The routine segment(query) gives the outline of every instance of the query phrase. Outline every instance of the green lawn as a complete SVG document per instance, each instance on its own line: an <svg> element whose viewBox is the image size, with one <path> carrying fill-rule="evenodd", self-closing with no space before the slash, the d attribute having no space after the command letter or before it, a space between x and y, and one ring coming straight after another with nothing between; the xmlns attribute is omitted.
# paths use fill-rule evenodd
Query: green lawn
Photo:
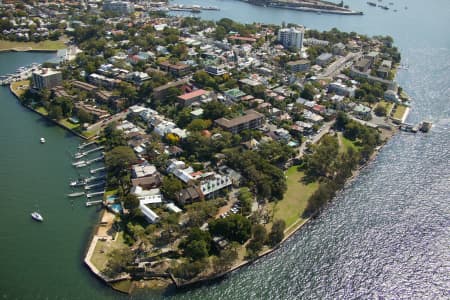
<svg viewBox="0 0 450 300"><path fill-rule="evenodd" d="M378 106L382 106L386 108L387 115L389 116L390 113L393 107L393 103L392 102L388 102L383 100L384 101L380 101L377 105Z"/></svg>
<svg viewBox="0 0 450 300"><path fill-rule="evenodd" d="M4 40L0 40L0 50L19 49L23 49L32 48L32 50L57 50L66 48L66 47L63 41L59 40L58 41L54 41L48 40L36 43L34 42L19 42Z"/></svg>
<svg viewBox="0 0 450 300"><path fill-rule="evenodd" d="M34 109L36 110L36 111L46 116L48 115L48 111L43 107L38 107Z"/></svg>
<svg viewBox="0 0 450 300"><path fill-rule="evenodd" d="M28 80L24 80L22 81L12 82L11 85L11 89L19 96L20 96L25 93L26 90L28 90L30 83L30 81Z"/></svg>
<svg viewBox="0 0 450 300"><path fill-rule="evenodd" d="M275 209L274 220L279 219L283 219L286 223L286 229L297 221L302 222L305 220L301 216L305 210L309 197L318 189L318 183L316 182L305 185L302 181L305 173L297 171L297 166L293 166L286 171L288 189L285 194L283 199L275 204L271 204L271 209Z"/></svg>
<svg viewBox="0 0 450 300"><path fill-rule="evenodd" d="M89 139L90 138L96 135L96 132L90 131L83 131L82 134L83 136Z"/></svg>
<svg viewBox="0 0 450 300"><path fill-rule="evenodd" d="M69 119L63 119L59 120L59 123L65 127L69 129L74 129L80 126L79 124L74 124L69 121L67 120Z"/></svg>
<svg viewBox="0 0 450 300"><path fill-rule="evenodd" d="M124 242L123 236L123 232L119 232L117 239L114 241L98 241L94 250L94 252L91 258L91 262L101 271L105 269L109 257L108 254L114 249L120 249L124 247L128 247Z"/></svg>
<svg viewBox="0 0 450 300"><path fill-rule="evenodd" d="M396 108L396 110L392 117L395 119L401 120L402 119L405 112L407 108L406 106L402 105L397 105Z"/></svg>

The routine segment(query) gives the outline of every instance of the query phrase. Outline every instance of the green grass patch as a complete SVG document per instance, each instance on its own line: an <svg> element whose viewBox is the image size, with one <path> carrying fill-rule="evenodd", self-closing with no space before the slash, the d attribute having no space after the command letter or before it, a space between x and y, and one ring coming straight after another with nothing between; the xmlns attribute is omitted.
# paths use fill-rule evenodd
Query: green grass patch
<svg viewBox="0 0 450 300"><path fill-rule="evenodd" d="M392 102L388 102L383 100L384 101L381 101L376 105L379 106L385 107L388 117L389 116L394 104Z"/></svg>
<svg viewBox="0 0 450 300"><path fill-rule="evenodd" d="M72 130L80 126L79 124L75 124L71 123L68 119L62 119L58 121L60 124L69 129L73 129Z"/></svg>
<svg viewBox="0 0 450 300"><path fill-rule="evenodd" d="M313 193L318 189L318 182L306 184L302 181L305 175L304 172L299 172L297 169L298 166L293 166L287 170L285 174L287 177L287 190L282 200L270 204L270 209L275 211L274 216L274 220L281 219L286 222L286 229L297 221L302 222L305 220L301 217L307 205L308 200Z"/></svg>
<svg viewBox="0 0 450 300"><path fill-rule="evenodd" d="M19 97L24 94L29 87L30 83L30 81L28 80L24 80L22 81L12 82L11 85L11 90L15 92Z"/></svg>
<svg viewBox="0 0 450 300"><path fill-rule="evenodd" d="M115 282L111 284L114 289L120 291L124 293L130 293L130 291L132 287L133 284L131 280L123 280L121 281Z"/></svg>
<svg viewBox="0 0 450 300"><path fill-rule="evenodd" d="M48 115L48 111L43 107L42 106L35 108L36 111L41 114L46 116Z"/></svg>
<svg viewBox="0 0 450 300"><path fill-rule="evenodd" d="M83 130L82 135L89 139L90 138L96 135L96 132L92 131L84 131Z"/></svg>
<svg viewBox="0 0 450 300"><path fill-rule="evenodd" d="M396 110L392 117L395 119L401 120L403 117L406 111L407 107L403 105L397 105L396 108Z"/></svg>
<svg viewBox="0 0 450 300"><path fill-rule="evenodd" d="M110 252L115 249L121 249L125 247L129 247L124 243L123 232L120 232L116 240L114 241L102 241L98 240L95 248L91 258L91 262L96 266L98 270L103 271L106 267Z"/></svg>
<svg viewBox="0 0 450 300"><path fill-rule="evenodd" d="M0 40L0 50L9 50L13 49L22 50L47 50L52 51L66 48L66 47L63 41L59 40L55 41L50 40L42 41L37 43L33 42L20 42L4 40Z"/></svg>

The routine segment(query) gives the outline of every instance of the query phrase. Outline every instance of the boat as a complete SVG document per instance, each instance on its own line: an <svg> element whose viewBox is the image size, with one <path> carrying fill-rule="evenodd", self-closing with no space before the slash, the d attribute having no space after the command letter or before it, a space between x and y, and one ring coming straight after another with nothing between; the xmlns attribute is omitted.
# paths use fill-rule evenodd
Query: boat
<svg viewBox="0 0 450 300"><path fill-rule="evenodd" d="M72 163L73 166L78 166L79 165L86 164L86 161L82 160L81 161L77 161Z"/></svg>
<svg viewBox="0 0 450 300"><path fill-rule="evenodd" d="M377 6L385 10L389 10L389 7L381 5L379 5Z"/></svg>
<svg viewBox="0 0 450 300"><path fill-rule="evenodd" d="M71 193L66 196L70 197L76 197L81 196L85 194L85 192L73 192L75 193Z"/></svg>
<svg viewBox="0 0 450 300"><path fill-rule="evenodd" d="M425 133L429 131L432 127L432 122L430 121L424 121L419 124L419 130Z"/></svg>
<svg viewBox="0 0 450 300"><path fill-rule="evenodd" d="M78 164L74 167L79 168L80 168L84 167L88 165L86 162L82 162L84 163Z"/></svg>
<svg viewBox="0 0 450 300"><path fill-rule="evenodd" d="M40 138L40 143L42 143L42 144L46 142L45 138L43 137Z"/></svg>
<svg viewBox="0 0 450 300"><path fill-rule="evenodd" d="M31 215L31 217L35 220L41 222L44 220L40 213L39 213L35 211L36 212L32 212Z"/></svg>
<svg viewBox="0 0 450 300"><path fill-rule="evenodd" d="M75 180L70 182L69 185L72 187L82 186L86 184L86 180L81 178L77 180Z"/></svg>
<svg viewBox="0 0 450 300"><path fill-rule="evenodd" d="M368 5L376 7L378 5L376 3L372 2L367 2Z"/></svg>

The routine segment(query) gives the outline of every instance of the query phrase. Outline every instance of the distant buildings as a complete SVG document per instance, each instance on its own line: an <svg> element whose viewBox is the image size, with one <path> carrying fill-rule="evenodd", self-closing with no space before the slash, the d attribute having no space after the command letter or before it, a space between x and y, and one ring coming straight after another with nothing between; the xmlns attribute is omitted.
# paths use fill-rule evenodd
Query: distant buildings
<svg viewBox="0 0 450 300"><path fill-rule="evenodd" d="M322 53L321 55L316 58L316 64L322 66L322 67L326 65L332 60L333 56L331 53Z"/></svg>
<svg viewBox="0 0 450 300"><path fill-rule="evenodd" d="M303 60L291 61L287 63L287 65L290 71L295 72L305 72L309 70L310 66L310 61L305 59Z"/></svg>
<svg viewBox="0 0 450 300"><path fill-rule="evenodd" d="M62 80L62 73L58 71L53 70L44 68L44 69L39 70L32 73L32 83L34 88L38 90L46 89L50 89L56 87L56 86L61 84Z"/></svg>
<svg viewBox="0 0 450 300"><path fill-rule="evenodd" d="M121 1L105 0L103 6L103 10L106 12L111 12L116 13L122 15L126 15L131 13L134 12L134 4L130 2L126 1Z"/></svg>
<svg viewBox="0 0 450 300"><path fill-rule="evenodd" d="M290 47L294 47L300 50L303 47L304 29L302 28L283 28L279 30L278 35L278 41L282 43L284 47L288 48Z"/></svg>
<svg viewBox="0 0 450 300"><path fill-rule="evenodd" d="M259 128L263 125L264 121L264 115L253 110L247 110L243 116L237 117L232 119L222 118L215 120L216 124L224 129L233 133L238 133L244 130L249 129L255 129Z"/></svg>
<svg viewBox="0 0 450 300"><path fill-rule="evenodd" d="M356 88L354 87L349 87L342 83L338 82L332 82L334 83L330 83L328 87L328 92L330 93L334 93L341 96L350 97L354 97L355 95Z"/></svg>

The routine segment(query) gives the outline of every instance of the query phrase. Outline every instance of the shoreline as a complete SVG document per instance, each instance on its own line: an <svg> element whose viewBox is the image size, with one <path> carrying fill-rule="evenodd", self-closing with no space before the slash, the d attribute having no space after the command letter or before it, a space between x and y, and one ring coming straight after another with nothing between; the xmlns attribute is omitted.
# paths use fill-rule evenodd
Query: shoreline
<svg viewBox="0 0 450 300"><path fill-rule="evenodd" d="M0 49L0 53L17 52L29 52L46 53L54 53L58 52L58 50L44 49L34 49L31 47L24 47L22 48L14 48ZM64 49L63 47L62 49Z"/></svg>
<svg viewBox="0 0 450 300"><path fill-rule="evenodd" d="M279 244L272 248L265 250L252 260L243 261L235 265L228 270L218 274L213 274L209 276L198 278L185 282L180 282L170 273L167 274L176 289L182 291L186 289L193 288L214 283L224 279L230 274L254 263L282 247L292 236L298 232L305 226L322 213L334 200L336 195L328 201L327 205L315 212L309 217L302 222L299 223L295 222L289 227L285 229L285 236ZM351 176L346 181L343 187L336 191L336 194L343 191L350 183L358 177L362 169L366 168L370 163L374 161L387 142L397 134L398 130L395 126L391 130L379 129L386 132L386 137L382 144L376 148L368 160L353 171ZM94 249L99 237L97 236L98 226L95 226L86 250L86 256L84 260L85 263L93 274L100 278L113 289L123 293L130 293L135 287L142 288L137 286L142 280L131 280L131 287L128 291L119 290L112 285L111 281L107 280L97 272L91 268L91 266L87 261L88 252L91 248ZM158 278L157 277L154 278L144 279L144 283ZM106 209L101 214L100 219L104 216ZM168 283L163 288L167 288L172 285ZM130 280L128 277L120 280Z"/></svg>
<svg viewBox="0 0 450 300"><path fill-rule="evenodd" d="M9 88L10 92L14 95L17 101L24 107L36 113L47 120L70 132L78 137L83 139L84 140L89 140L92 138L89 138L65 126L57 121L52 119L46 115L42 113L27 105L22 104L21 100L20 102L20 97L17 93L13 88L11 84L10 83Z"/></svg>
<svg viewBox="0 0 450 300"><path fill-rule="evenodd" d="M293 235L299 231L312 220L321 214L323 210L327 208L332 203L336 196L336 195L328 201L327 205L315 212L309 217L299 224L294 223L289 227L285 229L286 236L283 239L279 244L272 248L268 249L260 254L254 259L250 261L245 261L220 274L216 274L212 276L198 279L183 283L178 283L175 278L171 277L174 282L176 287L181 290L192 287L196 287L205 284L209 284L224 279L227 275L244 267L252 264L277 250L289 240ZM351 176L347 178L342 188L336 191L336 194L343 191L348 185L350 183L357 178L361 171L374 161L380 152L391 138L392 138L396 135L398 131L396 127L389 130L391 132L383 142L381 145L376 148L368 160L353 171ZM380 129L386 131L386 129Z"/></svg>

